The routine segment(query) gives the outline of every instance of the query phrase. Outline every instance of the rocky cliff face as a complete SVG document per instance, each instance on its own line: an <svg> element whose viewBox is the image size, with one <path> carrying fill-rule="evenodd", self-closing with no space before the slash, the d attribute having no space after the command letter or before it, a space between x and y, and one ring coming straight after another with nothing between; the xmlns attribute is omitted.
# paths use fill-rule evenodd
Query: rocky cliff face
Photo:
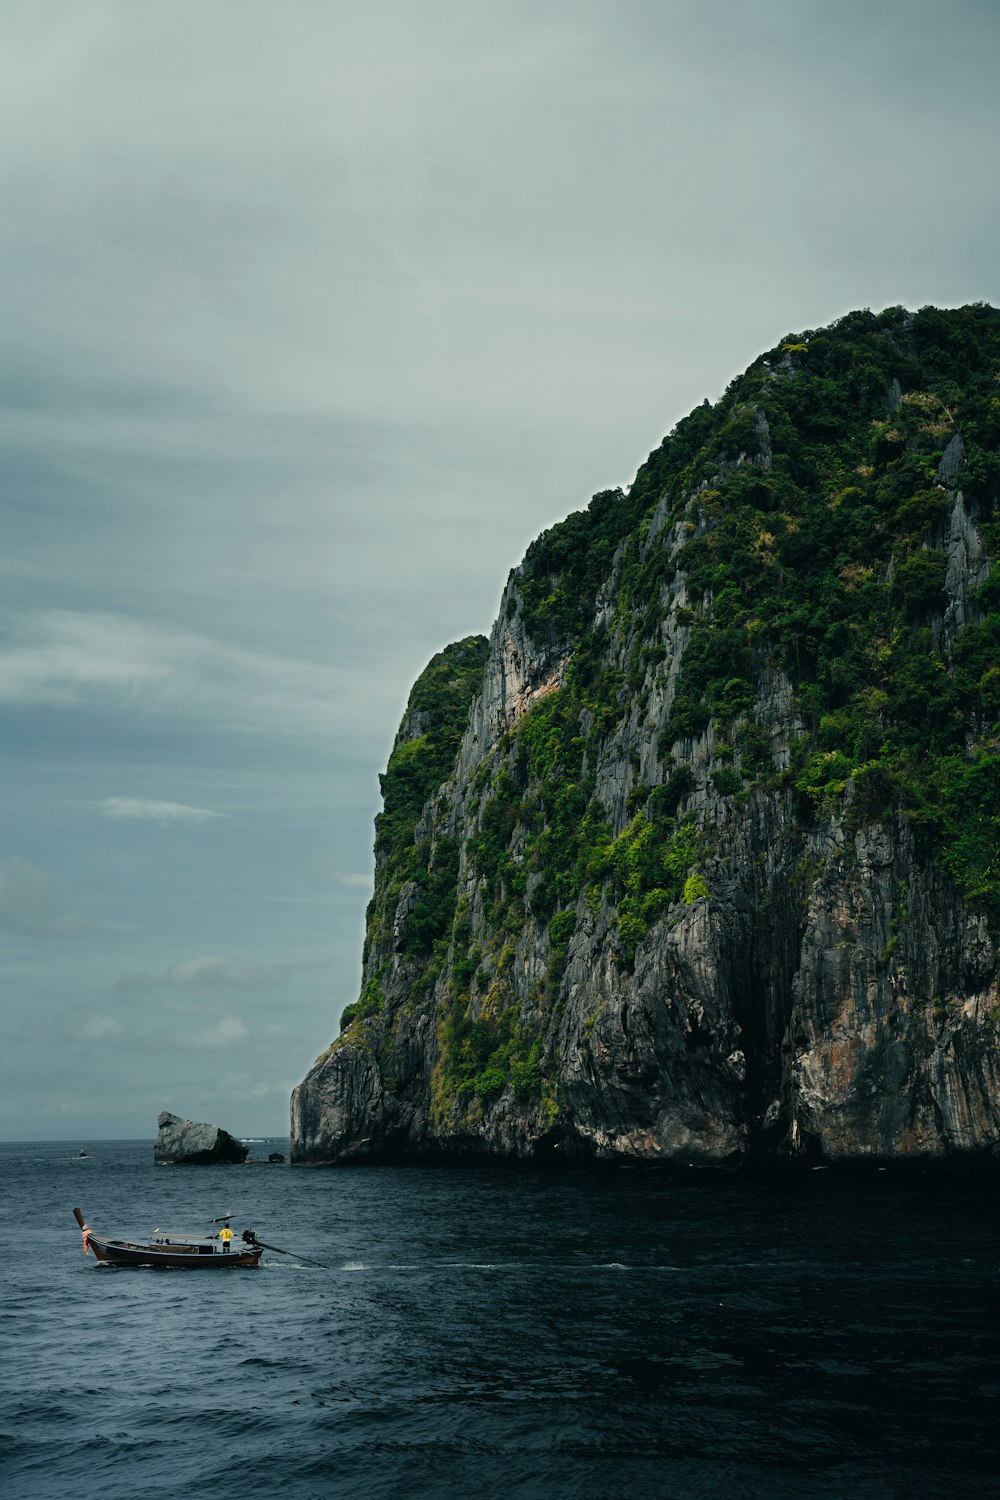
<svg viewBox="0 0 1000 1500"><path fill-rule="evenodd" d="M715 407L699 407L649 459L626 496L616 491L540 538L511 577L489 643L473 638L441 653L415 687L386 773L361 997L292 1100L293 1160L310 1164L448 1154L723 1164L756 1152L831 1159L929 1157L1000 1150L1000 1073L997 914L1000 909L1000 603L989 561L998 539L1000 316L981 309L856 315L762 356Z"/></svg>

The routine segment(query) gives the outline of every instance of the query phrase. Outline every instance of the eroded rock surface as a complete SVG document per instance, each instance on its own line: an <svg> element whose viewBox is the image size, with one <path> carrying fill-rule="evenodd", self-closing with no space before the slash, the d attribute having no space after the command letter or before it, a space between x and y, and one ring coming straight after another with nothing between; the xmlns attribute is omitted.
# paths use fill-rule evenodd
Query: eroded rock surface
<svg viewBox="0 0 1000 1500"><path fill-rule="evenodd" d="M154 1145L154 1164L207 1165L226 1163L241 1164L247 1160L249 1148L220 1127L213 1124L195 1122L168 1112L161 1112L158 1118L158 1135Z"/></svg>
<svg viewBox="0 0 1000 1500"><path fill-rule="evenodd" d="M916 356L900 351L922 314L866 337L864 359L882 361L870 380L871 412L844 418L843 464L796 514L787 476L812 436L788 435L811 344L791 342L744 377L751 396L712 418L720 432L705 478L691 462L658 491L655 453L628 495L596 497L589 532L578 516L548 534L510 577L488 645L467 641L439 656L415 688L387 770L361 997L292 1099L292 1161L320 1164L446 1155L723 1165L757 1153L817 1160L924 1159L1000 1153L1000 1007L992 783L999 729L1000 675L990 676L989 535L996 537L996 496L960 488L967 450L942 399L908 387ZM787 633L779 650L769 635L772 599L743 610L724 574L734 555L720 548L715 574L703 559L732 502L743 507L733 547L747 547L746 574L783 596L790 556L807 575L814 558L800 540L807 525L830 555L826 574L801 604L802 641ZM892 673L910 672L928 707L928 755L950 745L945 770L982 811L945 789L935 810L918 801L921 717L893 750ZM728 630L715 677L701 673L710 713L692 695L691 652L714 652ZM879 612L861 666L851 665L852 640L869 628L858 590ZM965 842L956 853L931 837L947 816ZM933 694L953 678L948 720ZM835 594L829 645L816 629ZM420 765L444 768L422 784Z"/></svg>

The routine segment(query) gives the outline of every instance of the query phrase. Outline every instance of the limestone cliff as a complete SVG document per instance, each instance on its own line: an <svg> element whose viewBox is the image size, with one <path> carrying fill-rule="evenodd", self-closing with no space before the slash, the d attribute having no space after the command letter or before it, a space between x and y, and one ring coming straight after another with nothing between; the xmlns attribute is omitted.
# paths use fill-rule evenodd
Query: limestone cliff
<svg viewBox="0 0 1000 1500"><path fill-rule="evenodd" d="M538 540L511 575L489 643L474 637L440 654L415 686L385 774L361 997L345 1011L340 1035L292 1096L292 1160L305 1163L464 1155L724 1163L758 1152L831 1159L929 1157L1000 1150L1000 1001L996 969L1000 904L1000 591L989 564L1000 540L1000 314L983 307L851 315L832 328L788 338L735 381L718 405L698 407L649 458L627 493L609 492Z"/></svg>

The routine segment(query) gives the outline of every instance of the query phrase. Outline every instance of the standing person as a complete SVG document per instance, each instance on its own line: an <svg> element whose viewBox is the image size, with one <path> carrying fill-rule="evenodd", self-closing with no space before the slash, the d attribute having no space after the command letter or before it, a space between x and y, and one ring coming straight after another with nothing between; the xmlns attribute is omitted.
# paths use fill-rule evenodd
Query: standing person
<svg viewBox="0 0 1000 1500"><path fill-rule="evenodd" d="M222 1242L222 1247L224 1252L230 1252L230 1243L233 1237L233 1232L227 1224L219 1234L219 1237Z"/></svg>

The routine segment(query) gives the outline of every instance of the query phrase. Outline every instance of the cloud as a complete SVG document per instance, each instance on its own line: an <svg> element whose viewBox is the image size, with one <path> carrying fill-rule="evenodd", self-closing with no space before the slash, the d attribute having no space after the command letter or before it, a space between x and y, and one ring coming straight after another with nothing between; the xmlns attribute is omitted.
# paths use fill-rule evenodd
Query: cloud
<svg viewBox="0 0 1000 1500"><path fill-rule="evenodd" d="M76 1034L79 1040L92 1043L107 1040L122 1034L122 1028L119 1022L112 1017L95 1014L90 1017L77 1028Z"/></svg>
<svg viewBox="0 0 1000 1500"><path fill-rule="evenodd" d="M163 825L176 824L198 824L215 819L223 818L229 815L207 809L173 802L139 798L114 797L105 800L97 805L105 816L116 819L131 819L149 821Z"/></svg>
<svg viewBox="0 0 1000 1500"><path fill-rule="evenodd" d="M296 1078L287 1078L260 1080L252 1078L247 1074L231 1071L220 1074L214 1082L215 1089L235 1099L246 1100L261 1100L277 1097L286 1100L298 1081Z"/></svg>
<svg viewBox="0 0 1000 1500"><path fill-rule="evenodd" d="M273 968L253 960L234 958L211 954L206 954L170 965L160 977L141 972L122 975L113 985L114 993L134 995L162 988L189 990L201 988L224 989L261 989L276 985L283 976ZM282 966L282 970L290 970L296 966Z"/></svg>
<svg viewBox="0 0 1000 1500"><path fill-rule="evenodd" d="M299 1066L256 1028L278 1008L307 1061L332 1035L343 976L359 971L377 784L414 675L443 643L489 627L498 590L530 539L600 489L625 481L667 428L789 330L815 327L851 307L998 298L996 171L998 6L951 7L946 30L927 0L881 7L610 5L382 5L136 4L61 5L5 4L0 58L0 281L5 291L0 376L0 438L5 454L0 676L9 831L2 851L47 861L64 885L8 877L0 912L20 969L3 974L3 1013L46 1027L32 1065L7 1054L22 1131L57 1113L59 1050L92 1012L121 1016L126 1035L90 1049L93 1106L135 1136L148 1129L148 1098L169 1098L177 1057L148 1038L212 1026L229 1008L252 1028L239 1059L284 1076ZM155 831L99 809L113 789L243 816ZM310 975L268 962L275 987L234 984L239 955L325 953L333 966ZM184 1077L214 1100L224 1052L186 1051ZM66 937L80 914L112 910L122 925L112 945ZM752 119L751 160L763 170L736 170L733 144ZM84 867L107 882L105 895L70 886ZM220 966L186 968L194 949ZM108 994L117 975L133 1011Z"/></svg>
<svg viewBox="0 0 1000 1500"><path fill-rule="evenodd" d="M41 938L69 936L88 930L88 924L77 916L63 915L60 911L60 895L57 885L46 871L18 857L10 857L0 863L0 928L21 935Z"/></svg>
<svg viewBox="0 0 1000 1500"><path fill-rule="evenodd" d="M352 701L370 714L373 686L367 671L340 658L335 666L246 647L164 621L82 610L30 608L0 617L5 646L0 658L0 702L21 706L77 708L90 704L120 711L209 721L217 729L242 733L263 728L281 735L317 732L328 738L341 723L343 702Z"/></svg>
<svg viewBox="0 0 1000 1500"><path fill-rule="evenodd" d="M133 997L156 988L161 981L147 974L140 972L130 972L120 976L112 985L112 992L118 995Z"/></svg>
<svg viewBox="0 0 1000 1500"><path fill-rule="evenodd" d="M179 1046L195 1050L221 1050L240 1045L249 1034L245 1024L236 1016L227 1016L221 1018L215 1025L199 1032L180 1031L176 1035L176 1041Z"/></svg>
<svg viewBox="0 0 1000 1500"><path fill-rule="evenodd" d="M253 988L269 986L277 983L277 975L266 966L255 961L227 958L216 955L203 955L171 966L165 973L166 982L177 987L208 985L215 987Z"/></svg>

